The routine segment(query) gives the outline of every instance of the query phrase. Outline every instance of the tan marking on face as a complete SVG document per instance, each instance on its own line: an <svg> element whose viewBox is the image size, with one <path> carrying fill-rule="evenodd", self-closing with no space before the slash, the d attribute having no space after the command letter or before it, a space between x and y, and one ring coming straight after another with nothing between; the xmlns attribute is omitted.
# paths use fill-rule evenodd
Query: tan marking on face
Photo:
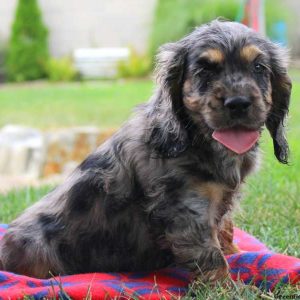
<svg viewBox="0 0 300 300"><path fill-rule="evenodd" d="M241 58L247 62L253 62L256 58L258 55L263 54L262 50L260 50L257 46L253 45L250 45L243 47L240 52L240 54Z"/></svg>
<svg viewBox="0 0 300 300"><path fill-rule="evenodd" d="M209 60L210 62L215 63L222 63L224 60L225 59L224 54L221 50L217 49L208 49L200 55L200 58L204 58Z"/></svg>
<svg viewBox="0 0 300 300"><path fill-rule="evenodd" d="M190 79L189 79L185 81L184 84L183 88L184 94L188 94L192 92L192 85Z"/></svg>
<svg viewBox="0 0 300 300"><path fill-rule="evenodd" d="M266 97L266 101L268 104L272 104L273 100L272 102L272 90L271 85L269 85Z"/></svg>
<svg viewBox="0 0 300 300"><path fill-rule="evenodd" d="M183 101L184 103L187 108L192 111L199 110L201 107L199 96L192 91L192 85L189 79L186 81L185 81L183 89L183 96L184 94Z"/></svg>

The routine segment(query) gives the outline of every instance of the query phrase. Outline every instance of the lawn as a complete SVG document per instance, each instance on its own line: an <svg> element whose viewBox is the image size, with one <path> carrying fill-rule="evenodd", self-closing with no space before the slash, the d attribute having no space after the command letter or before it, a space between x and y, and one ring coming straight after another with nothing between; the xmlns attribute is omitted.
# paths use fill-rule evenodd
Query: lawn
<svg viewBox="0 0 300 300"><path fill-rule="evenodd" d="M94 125L100 127L115 127L120 126L123 121L127 119L131 112L133 107L149 98L152 92L153 84L151 80L129 81L123 81L118 81L89 82L60 84L52 84L40 82L32 84L27 84L17 85L11 84L0 86L0 96L1 110L0 127L6 124L18 124L46 129L53 128L86 125Z"/></svg>
<svg viewBox="0 0 300 300"><path fill-rule="evenodd" d="M150 81L129 82L117 82L91 83L60 85L40 85L16 87L12 85L0 89L1 116L1 125L8 123L21 123L42 128L89 124L101 126L118 126L127 118L133 106L149 97L153 87ZM291 150L291 156L290 165L282 165L278 163L273 155L272 143L267 131L263 136L261 143L263 154L262 164L260 170L248 180L239 210L235 215L236 225L259 238L273 250L290 255L300 257L300 181L299 177L300 163L300 83L294 82L288 127L288 138ZM13 192L5 196L0 196L0 222L10 222L18 213L41 197L49 188L29 189ZM234 299L257 299L259 292L238 287L230 288L220 286L213 289L203 289L197 292L197 299ZM288 297L292 297L296 292L300 299L300 291L287 287L281 291ZM264 299L274 299L272 295L263 294Z"/></svg>

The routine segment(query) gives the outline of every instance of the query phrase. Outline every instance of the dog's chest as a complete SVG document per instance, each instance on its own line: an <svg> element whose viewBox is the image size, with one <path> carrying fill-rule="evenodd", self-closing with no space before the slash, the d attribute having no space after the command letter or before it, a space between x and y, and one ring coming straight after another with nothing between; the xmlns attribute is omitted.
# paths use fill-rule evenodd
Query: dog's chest
<svg viewBox="0 0 300 300"><path fill-rule="evenodd" d="M255 164L255 153L249 155L239 156L240 157L224 155L220 160L216 160L213 171L213 175L214 180L209 180L207 181L199 179L194 181L194 187L197 191L200 198L209 200L210 205L209 213L212 219L218 223L225 214L233 208L236 199L240 199L240 187L246 177L253 168Z"/></svg>
<svg viewBox="0 0 300 300"><path fill-rule="evenodd" d="M214 168L214 174L217 181L221 182L230 189L234 190L238 189L240 184L244 182L245 178L253 169L255 165L255 154L250 153L243 156L231 156L225 155L220 157L215 161Z"/></svg>
<svg viewBox="0 0 300 300"><path fill-rule="evenodd" d="M233 205L235 200L239 194L238 190L232 190L225 185L220 183L212 182L197 182L194 186L198 194L200 199L205 199L209 201L209 205L210 209L209 210L212 218L216 220L221 219L223 215L230 211Z"/></svg>

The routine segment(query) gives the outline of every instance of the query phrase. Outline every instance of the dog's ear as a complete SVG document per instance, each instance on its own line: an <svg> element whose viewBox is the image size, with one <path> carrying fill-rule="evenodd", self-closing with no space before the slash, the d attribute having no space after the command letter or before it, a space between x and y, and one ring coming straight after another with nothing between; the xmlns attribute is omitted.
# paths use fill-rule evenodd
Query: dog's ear
<svg viewBox="0 0 300 300"><path fill-rule="evenodd" d="M164 100L169 101L176 114L176 109L179 109L182 102L182 89L184 77L187 53L186 48L180 41L179 42L166 44L159 48L159 52L157 56L156 73L156 80L163 94Z"/></svg>
<svg viewBox="0 0 300 300"><path fill-rule="evenodd" d="M291 90L292 86L291 81L287 73L287 56L283 49L282 49L277 46L273 46L273 48L270 53L271 55L271 64L272 72L271 76L272 94L272 107L267 118L266 125L270 133L273 140L274 149L274 153L279 162L286 164L288 163L289 149L287 141L285 135L285 120L288 113L290 98Z"/></svg>
<svg viewBox="0 0 300 300"><path fill-rule="evenodd" d="M185 116L182 107L182 92L185 70L187 52L185 47L179 42L175 43L169 43L161 47L157 57L156 74L158 89L152 102L152 111L150 117L150 122L151 132L148 139L149 143L156 152L161 156L170 158L179 156L188 146L188 136L184 124L184 120Z"/></svg>

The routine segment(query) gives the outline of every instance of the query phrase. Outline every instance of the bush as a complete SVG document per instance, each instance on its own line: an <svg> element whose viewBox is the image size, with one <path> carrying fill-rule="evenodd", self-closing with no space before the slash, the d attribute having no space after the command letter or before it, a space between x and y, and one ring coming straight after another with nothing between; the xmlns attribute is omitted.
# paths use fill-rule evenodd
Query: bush
<svg viewBox="0 0 300 300"><path fill-rule="evenodd" d="M148 75L151 69L151 59L146 55L140 55L135 51L132 48L130 56L128 61L121 61L118 65L118 76L122 78L137 77L144 77Z"/></svg>
<svg viewBox="0 0 300 300"><path fill-rule="evenodd" d="M150 47L149 51L152 58L161 44L171 41L175 41L192 31L195 27L208 22L219 17L222 17L229 20L235 21L241 13L241 6L244 1L236 0L158 0L155 13L152 33L150 39ZM267 34L271 35L272 24L283 19L286 20L287 15L286 10L280 0L265 0L266 10L266 24Z"/></svg>
<svg viewBox="0 0 300 300"><path fill-rule="evenodd" d="M49 59L46 65L46 74L50 81L70 81L74 80L78 78L78 74L75 68L74 68L72 60L69 58L62 58L58 59L52 58L50 59Z"/></svg>
<svg viewBox="0 0 300 300"><path fill-rule="evenodd" d="M240 2L239 0L228 0L224 1L208 0L158 0L155 13L154 20L153 29L150 40L150 54L153 56L156 52L158 47L162 44L171 41L175 41L192 31L195 27L208 22L217 17L221 16L227 19L234 20L237 14L239 8Z"/></svg>
<svg viewBox="0 0 300 300"><path fill-rule="evenodd" d="M5 81L6 77L5 67L5 63L7 52L6 46L2 43L1 42L0 51L0 83Z"/></svg>
<svg viewBox="0 0 300 300"><path fill-rule="evenodd" d="M45 76L45 65L48 59L48 48L47 39L48 33L46 28L43 24L40 11L36 0L19 0L13 25L11 35L8 51L8 55L6 63L6 68L8 75L8 79L12 81L18 81L33 80L41 78Z"/></svg>

